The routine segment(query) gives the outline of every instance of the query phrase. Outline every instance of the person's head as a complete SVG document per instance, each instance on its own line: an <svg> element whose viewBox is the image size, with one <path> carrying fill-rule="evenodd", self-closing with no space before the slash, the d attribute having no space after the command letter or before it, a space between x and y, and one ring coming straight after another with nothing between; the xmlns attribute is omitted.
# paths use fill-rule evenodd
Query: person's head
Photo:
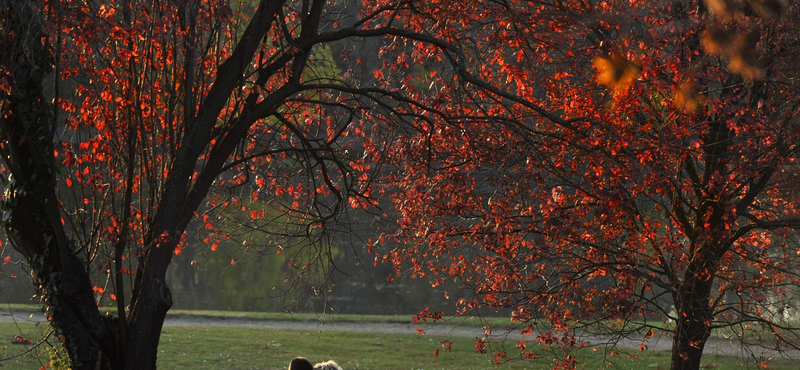
<svg viewBox="0 0 800 370"><path fill-rule="evenodd" d="M314 367L309 360L303 357L296 357L291 360L288 370L314 370Z"/></svg>

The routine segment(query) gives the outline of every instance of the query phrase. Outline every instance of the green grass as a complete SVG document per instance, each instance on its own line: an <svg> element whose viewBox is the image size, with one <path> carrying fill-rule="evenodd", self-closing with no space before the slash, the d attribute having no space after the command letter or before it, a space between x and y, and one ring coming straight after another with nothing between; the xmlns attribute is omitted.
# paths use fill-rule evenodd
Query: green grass
<svg viewBox="0 0 800 370"><path fill-rule="evenodd" d="M467 338L453 338L452 352L443 351L439 342L447 337L318 331L314 330L271 330L248 328L210 327L166 327L162 334L159 352L159 370L196 369L219 370L223 369L240 370L250 369L267 370L285 369L292 357L302 355L314 361L334 359L345 369L376 370L447 370L494 369L489 356L477 354L474 349L474 340ZM589 350L582 350L577 354L584 369L600 369L613 360L612 368L627 369L667 369L669 353L645 351L613 356ZM15 335L21 334L36 343L48 329L28 323L0 323L0 340L5 348L3 355L8 356L29 350L30 346L11 344ZM37 369L46 365L49 357L40 347L23 356L2 363L2 369ZM716 356L705 356L704 367L718 369L741 369L746 365L739 358ZM543 358L531 361L514 361L502 364L498 369L509 370L534 369L550 369L553 365L552 359ZM769 368L790 370L798 367L796 363L772 361ZM506 343L509 353L513 353L513 343ZM434 357L434 350L440 349L438 357ZM747 367L756 368L752 363Z"/></svg>
<svg viewBox="0 0 800 370"><path fill-rule="evenodd" d="M490 356L477 354L474 348L474 339L428 336L301 330L282 330L229 327L167 327L163 330L159 351L159 369L193 369L272 370L285 369L292 357L301 355L316 361L335 359L344 369L383 370L416 370L495 369ZM0 323L0 344L3 348L2 357L22 355L0 363L3 369L38 369L46 366L49 358L44 346L38 348L28 345L12 344L15 336L20 334L37 344L50 329L25 322L25 315L16 323ZM581 367L587 369L613 368L624 369L668 369L669 353L652 351L610 354L585 349L576 352ZM319 314L303 314L173 310L169 315L196 318L232 318L256 320L281 320L315 322L320 320ZM411 318L407 315L344 315L332 314L324 317L325 322L397 323L408 324ZM704 357L704 368L727 369L758 368L754 362L731 357L709 355ZM503 370L550 369L554 365L552 357L543 356L537 360L505 362L498 368ZM460 325L480 326L487 323L495 327L509 324L508 318L453 318ZM798 364L786 361L769 361L769 368L783 370L796 369ZM15 312L38 313L40 308L29 305L13 305L10 309ZM513 342L495 345L492 349L505 349L510 354L516 353ZM452 353L443 349L439 343L444 340L452 340ZM438 357L433 355L439 349Z"/></svg>

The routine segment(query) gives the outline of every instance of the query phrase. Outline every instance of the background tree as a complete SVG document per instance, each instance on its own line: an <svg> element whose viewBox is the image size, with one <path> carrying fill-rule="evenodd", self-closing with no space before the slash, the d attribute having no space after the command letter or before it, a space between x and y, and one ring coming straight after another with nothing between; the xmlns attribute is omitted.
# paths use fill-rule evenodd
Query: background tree
<svg viewBox="0 0 800 370"><path fill-rule="evenodd" d="M598 333L613 344L621 338L637 338L645 349L649 339L661 332L673 336L672 369L698 369L704 346L712 331L727 327L744 343L781 349L798 348L797 331L784 319L796 313L794 301L798 283L798 213L796 192L796 155L799 141L796 60L798 7L778 1L652 1L648 2L578 1L497 1L473 3L432 1L401 15L405 22L469 45L462 67L483 78L461 92L481 105L444 103L441 108L461 120L444 120L434 116L418 121L414 130L395 131L391 153L376 152L379 160L394 163L393 173L381 188L400 214L396 233L387 233L374 245L382 260L438 283L456 278L475 295L456 299L458 315L483 307L508 308L525 338L515 344L521 358L535 358L549 352L538 344L554 346L562 354L556 367L573 368L579 363L570 350L585 345L582 337ZM500 349L494 353L499 362L515 356ZM439 318L443 312L423 311L420 318ZM553 118L539 107L548 106L562 118ZM486 338L480 338L476 348L486 351Z"/></svg>

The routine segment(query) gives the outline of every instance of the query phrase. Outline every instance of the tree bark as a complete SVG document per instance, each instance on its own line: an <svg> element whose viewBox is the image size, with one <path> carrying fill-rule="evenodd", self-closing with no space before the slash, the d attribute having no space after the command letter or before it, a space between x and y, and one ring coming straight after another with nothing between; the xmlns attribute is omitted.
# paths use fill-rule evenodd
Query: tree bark
<svg viewBox="0 0 800 370"><path fill-rule="evenodd" d="M671 370L699 370L704 347L711 331L710 325L712 321L711 294L715 268L700 252L696 259L690 262L684 275L684 282L678 289L675 295L677 317L671 356Z"/></svg>
<svg viewBox="0 0 800 370"><path fill-rule="evenodd" d="M45 79L52 68L52 52L44 40L44 15L40 13L38 4L14 0L2 0L0 10L4 23L16 31L0 42L2 50L0 62L7 68L5 77L11 88L9 93L2 93L3 115L0 115L0 135L3 162L7 169L6 191L0 204L4 229L14 249L24 255L30 265L36 290L41 294L53 326L63 338L73 369L80 370L116 368L117 362L115 347L118 342L109 326L110 320L103 319L97 310L90 277L85 265L63 229L55 187L56 166L53 154L54 106L45 96L43 91Z"/></svg>
<svg viewBox="0 0 800 370"><path fill-rule="evenodd" d="M134 313L129 319L126 353L127 358L124 365L124 370L156 369L157 355L160 335L166 315L172 304L172 297L163 275L156 277L151 270L146 269L137 273L138 289L136 298L132 301L131 312Z"/></svg>

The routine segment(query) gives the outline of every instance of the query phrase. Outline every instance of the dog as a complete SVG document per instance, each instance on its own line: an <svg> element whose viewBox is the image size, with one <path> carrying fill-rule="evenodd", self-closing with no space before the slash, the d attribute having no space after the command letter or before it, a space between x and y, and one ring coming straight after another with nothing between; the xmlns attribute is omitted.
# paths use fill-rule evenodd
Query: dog
<svg viewBox="0 0 800 370"><path fill-rule="evenodd" d="M313 368L315 370L343 370L335 361L329 360L327 361L315 364Z"/></svg>

